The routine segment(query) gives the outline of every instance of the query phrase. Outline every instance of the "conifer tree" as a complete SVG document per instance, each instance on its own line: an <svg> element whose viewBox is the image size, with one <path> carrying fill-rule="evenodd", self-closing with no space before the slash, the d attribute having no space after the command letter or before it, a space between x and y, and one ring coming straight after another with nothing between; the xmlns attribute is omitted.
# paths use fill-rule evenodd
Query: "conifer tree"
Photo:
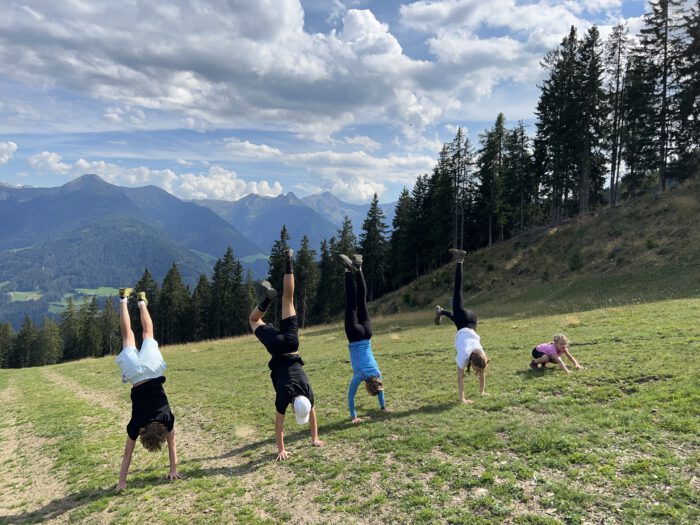
<svg viewBox="0 0 700 525"><path fill-rule="evenodd" d="M335 239L333 236L329 241L323 240L320 245L320 259L318 265L318 285L316 294L311 311L313 322L318 323L327 322L330 312L331 304L333 300L333 296L337 294L337 290L333 289L333 277L336 265L333 262L329 245L335 244Z"/></svg>
<svg viewBox="0 0 700 525"><path fill-rule="evenodd" d="M191 336L191 340L196 341L207 339L211 337L209 332L211 311L210 310L212 293L210 284L206 274L201 274L192 295L190 306Z"/></svg>
<svg viewBox="0 0 700 525"><path fill-rule="evenodd" d="M14 344L15 334L12 326L9 322L0 323L0 368L7 368L9 355L11 354Z"/></svg>
<svg viewBox="0 0 700 525"><path fill-rule="evenodd" d="M487 233L487 242L489 247L493 242L493 230L498 227L500 240L504 240L505 211L503 205L504 176L506 168L506 139L505 116L500 112L493 127L481 135L481 147L479 153L477 177L479 181L478 196L478 204L482 217L484 229Z"/></svg>
<svg viewBox="0 0 700 525"><path fill-rule="evenodd" d="M430 212L428 203L429 201L428 175L425 174L418 177L411 193L412 206L410 210L409 229L413 244L413 249L408 253L412 255L413 263L412 265L414 278L417 278L427 272L431 266L430 261L429 247L430 245L429 232Z"/></svg>
<svg viewBox="0 0 700 525"><path fill-rule="evenodd" d="M536 187L532 155L530 149L530 140L527 136L523 122L519 121L518 126L507 133L505 147L505 167L503 179L503 195L504 209L508 214L508 235L513 235L517 231L522 232L528 224L531 224L534 212Z"/></svg>
<svg viewBox="0 0 700 525"><path fill-rule="evenodd" d="M59 326L51 319L45 316L41 329L38 331L37 342L38 356L33 361L32 366L40 366L58 363L61 361L62 353L62 347L63 343L61 339Z"/></svg>
<svg viewBox="0 0 700 525"><path fill-rule="evenodd" d="M455 176L448 144L444 144L432 173L427 182L427 197L426 201L428 219L424 227L427 231L426 241L429 255L428 263L430 270L448 259L447 251L452 245L455 228L455 207L456 199Z"/></svg>
<svg viewBox="0 0 700 525"><path fill-rule="evenodd" d="M228 337L234 333L236 307L236 303L240 301L240 291L236 285L236 261L234 257L232 248L229 246L223 257L215 262L211 286L211 301L209 311L211 316L210 335L214 338Z"/></svg>
<svg viewBox="0 0 700 525"><path fill-rule="evenodd" d="M142 276L134 287L134 292L145 292L148 302L147 307L155 325L155 330L159 329L158 325L159 317L159 299L160 291L157 283L148 269L146 268ZM128 302L128 308L131 325L135 335L137 347L140 347L142 340L142 329L140 317L140 313L137 299L132 296Z"/></svg>
<svg viewBox="0 0 700 525"><path fill-rule="evenodd" d="M286 253L289 248L288 242L291 238L284 224L280 232L280 237L274 242L270 252L268 274L267 279L278 292L281 296L283 288L283 281L285 273L286 263ZM277 324L281 317L281 300L273 302L266 315L266 321L270 323Z"/></svg>
<svg viewBox="0 0 700 525"><path fill-rule="evenodd" d="M340 228L337 232L337 237L332 237L330 241L329 248L332 264L330 267L331 282L330 286L332 291L327 298L329 302L328 306L330 314L334 315L340 312L344 309L344 303L343 294L337 292L344 289L344 271L342 267L339 263L339 254L353 255L357 250L357 241L350 218L346 215Z"/></svg>
<svg viewBox="0 0 700 525"><path fill-rule="evenodd" d="M158 339L162 344L175 344L187 341L188 318L190 294L188 288L183 284L181 274L174 262L164 278L159 297L158 322L155 329L160 335Z"/></svg>
<svg viewBox="0 0 700 525"><path fill-rule="evenodd" d="M66 306L60 315L60 321L59 325L63 344L63 350L62 354L64 360L71 360L79 358L80 354L79 339L80 325L77 312L71 295L68 297Z"/></svg>
<svg viewBox="0 0 700 525"><path fill-rule="evenodd" d="M316 293L318 276L318 269L315 260L316 256L316 252L310 248L308 236L304 235L302 238L300 247L297 253L294 266L296 290L295 291L297 315L300 327L305 327L309 320L311 310Z"/></svg>
<svg viewBox="0 0 700 525"><path fill-rule="evenodd" d="M413 203L410 194L405 186L398 198L392 223L392 230L390 239L391 255L391 270L389 273L388 283L391 289L395 289L410 281L414 274L412 270L414 265L413 248L413 239L411 233L411 217L413 213L412 207Z"/></svg>
<svg viewBox="0 0 700 525"><path fill-rule="evenodd" d="M103 353L102 345L103 341L103 337L100 320L100 314L96 298L94 296L89 300L85 300L78 311L79 327L79 358L101 356Z"/></svg>
<svg viewBox="0 0 700 525"><path fill-rule="evenodd" d="M20 329L15 338L14 345L12 351L8 357L8 368L23 368L31 365L36 356L31 355L35 352L37 337L37 330L30 317L26 315Z"/></svg>
<svg viewBox="0 0 700 525"><path fill-rule="evenodd" d="M389 252L389 248L386 237L388 227L385 222L385 214L379 206L377 193L374 193L366 218L363 223L359 246L361 252L364 258L363 265L363 271L367 286L367 297L369 301L373 300L384 292Z"/></svg>
<svg viewBox="0 0 700 525"><path fill-rule="evenodd" d="M103 340L102 345L103 355L116 355L122 350L122 342L119 323L119 315L115 308L111 295L105 300L101 318L101 329Z"/></svg>

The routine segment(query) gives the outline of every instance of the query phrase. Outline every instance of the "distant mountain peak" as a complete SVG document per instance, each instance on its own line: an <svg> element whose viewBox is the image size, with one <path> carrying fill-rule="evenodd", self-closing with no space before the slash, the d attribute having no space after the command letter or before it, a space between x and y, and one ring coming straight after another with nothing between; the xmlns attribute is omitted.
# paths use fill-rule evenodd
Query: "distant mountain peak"
<svg viewBox="0 0 700 525"><path fill-rule="evenodd" d="M109 188L107 187L115 188L117 187L107 182L96 174L85 174L68 182L61 187L63 191L73 191L86 189Z"/></svg>

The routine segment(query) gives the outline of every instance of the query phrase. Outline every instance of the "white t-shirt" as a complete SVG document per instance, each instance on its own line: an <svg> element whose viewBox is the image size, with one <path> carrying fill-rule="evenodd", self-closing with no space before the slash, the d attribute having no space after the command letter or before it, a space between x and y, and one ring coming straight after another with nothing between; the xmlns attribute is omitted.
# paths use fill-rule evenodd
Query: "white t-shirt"
<svg viewBox="0 0 700 525"><path fill-rule="evenodd" d="M465 369L471 353L476 349L484 351L480 343L480 337L473 329L467 328L463 328L458 330L455 337L456 361L457 366L461 369Z"/></svg>
<svg viewBox="0 0 700 525"><path fill-rule="evenodd" d="M154 339L150 338L143 341L140 352L134 347L124 347L116 359L117 363L120 366L122 374L122 382L134 384L149 379L153 379L162 376L167 366L158 347L158 343Z"/></svg>

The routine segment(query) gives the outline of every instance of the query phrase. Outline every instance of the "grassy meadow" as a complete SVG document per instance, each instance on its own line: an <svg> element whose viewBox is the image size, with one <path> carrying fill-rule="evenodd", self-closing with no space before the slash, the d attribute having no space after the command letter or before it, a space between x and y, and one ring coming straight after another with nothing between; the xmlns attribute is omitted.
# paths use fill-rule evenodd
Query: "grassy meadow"
<svg viewBox="0 0 700 525"><path fill-rule="evenodd" d="M700 502L700 298L688 298L568 313L510 317L483 316L478 329L491 362L487 374L487 396L479 398L475 376L465 377L466 393L475 403L466 406L457 402L452 325L433 326L431 310L375 318L374 352L384 376L389 415L379 412L376 401L360 389L356 401L359 415L368 419L359 425L350 424L345 397L352 370L341 324L319 326L302 332L301 351L315 393L323 448L311 448L308 427L298 426L289 412L285 434L290 461L275 463L274 399L265 350L252 336L163 348L168 367L165 388L175 415L181 471L187 479L167 482L167 451L151 455L137 444L125 493L114 495L130 411L129 387L122 383L113 357L24 370L0 370L0 523L63 522L106 523L300 523L609 524L698 523ZM586 367L569 375L557 370L529 371L530 348L562 330L570 337L572 354Z"/></svg>

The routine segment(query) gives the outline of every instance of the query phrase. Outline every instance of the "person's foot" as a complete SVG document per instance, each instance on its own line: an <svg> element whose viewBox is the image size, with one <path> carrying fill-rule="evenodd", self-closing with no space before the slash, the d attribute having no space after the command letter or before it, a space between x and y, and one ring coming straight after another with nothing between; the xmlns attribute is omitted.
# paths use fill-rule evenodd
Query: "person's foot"
<svg viewBox="0 0 700 525"><path fill-rule="evenodd" d="M277 298L278 293L272 286L270 282L266 280L260 281L260 286L263 291L264 295L271 301Z"/></svg>
<svg viewBox="0 0 700 525"><path fill-rule="evenodd" d="M147 306L148 302L148 301L146 297L146 292L145 292L142 291L137 293L138 301L139 302L144 302Z"/></svg>
<svg viewBox="0 0 700 525"><path fill-rule="evenodd" d="M453 262L458 263L462 263L466 255L465 251L454 248L450 249L449 248L449 253L451 253L453 258Z"/></svg>
<svg viewBox="0 0 700 525"><path fill-rule="evenodd" d="M440 325L441 321L442 312L442 308L438 305L436 305L434 309L435 313L435 316L434 321L436 325Z"/></svg>
<svg viewBox="0 0 700 525"><path fill-rule="evenodd" d="M350 271L354 271L357 269L355 265L351 259L346 255L342 254L339 254L339 258L341 262L341 263L345 268L345 269Z"/></svg>
<svg viewBox="0 0 700 525"><path fill-rule="evenodd" d="M354 254L353 257L352 262L355 267L357 270L361 270L362 265L363 261L363 257L362 254Z"/></svg>
<svg viewBox="0 0 700 525"><path fill-rule="evenodd" d="M288 249L284 251L285 257L287 260L293 259L294 254L294 250L292 249Z"/></svg>
<svg viewBox="0 0 700 525"><path fill-rule="evenodd" d="M534 359L533 359L530 364L530 368L536 370L538 367L538 365Z"/></svg>
<svg viewBox="0 0 700 525"><path fill-rule="evenodd" d="M134 289L126 287L124 288L120 288L119 291L119 298L121 299L128 298L131 294L133 290Z"/></svg>

